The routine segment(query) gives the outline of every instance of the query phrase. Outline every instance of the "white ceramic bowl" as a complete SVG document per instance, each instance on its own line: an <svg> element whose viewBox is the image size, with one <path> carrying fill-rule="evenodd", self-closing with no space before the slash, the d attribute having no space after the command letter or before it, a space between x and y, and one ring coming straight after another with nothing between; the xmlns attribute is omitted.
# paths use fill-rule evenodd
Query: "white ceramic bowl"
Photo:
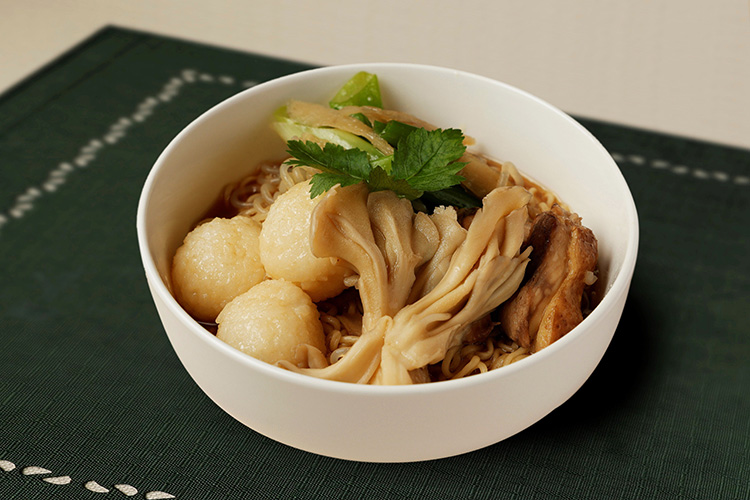
<svg viewBox="0 0 750 500"><path fill-rule="evenodd" d="M212 108L184 129L159 157L144 186L137 214L137 233L147 280L163 325L176 352L191 377L215 403L243 424L281 443L318 454L359 461L392 462L425 460L456 455L485 447L520 432L548 414L574 394L594 370L610 342L621 315L635 265L638 241L637 213L627 185L611 156L590 133L566 114L526 92L486 78L454 70L421 65L384 63L329 67L290 75L250 88ZM457 127L477 139L477 150L495 158L513 161L521 171L558 193L582 218L599 239L601 277L607 290L600 304L575 330L543 351L509 366L488 373L459 380L411 386L381 387L332 382L293 373L256 360L230 347L203 329L183 310L170 293L169 269L173 254L192 225L208 210L225 184L243 177L256 162L283 155L284 145L269 128L271 112L291 98L325 103L349 77L361 69L378 74L386 107L403 110L444 128Z"/></svg>

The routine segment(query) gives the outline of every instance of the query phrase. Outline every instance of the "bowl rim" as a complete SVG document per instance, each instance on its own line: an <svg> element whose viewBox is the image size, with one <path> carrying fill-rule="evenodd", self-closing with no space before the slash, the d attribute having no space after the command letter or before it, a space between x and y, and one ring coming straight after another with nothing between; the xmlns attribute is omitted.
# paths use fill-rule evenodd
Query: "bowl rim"
<svg viewBox="0 0 750 500"><path fill-rule="evenodd" d="M196 335L233 360L261 372L264 376L310 389L362 396L433 394L490 383L497 378L503 378L540 363L579 338L578 333L588 325L600 322L611 306L627 293L636 263L639 241L639 226L637 209L630 190L621 171L610 154L592 133L569 115L553 105L528 92L498 80L461 70L427 64L374 62L333 65L304 70L272 79L241 91L216 104L202 113L179 132L162 151L151 168L141 191L136 213L136 229L139 248L145 273L153 293L157 294L173 315L178 318L191 335ZM155 260L150 251L146 223L154 182L166 160L192 130L237 102L277 85L315 77L320 74L335 72L353 72L367 70L376 73L379 68L450 73L463 78L475 79L516 94L546 108L580 132L602 156L626 202L627 245L615 278L606 290L599 304L581 323L556 342L533 355L496 370L463 378L422 384L395 386L369 385L327 380L293 372L256 359L224 343L205 329L182 308L168 289L157 269Z"/></svg>

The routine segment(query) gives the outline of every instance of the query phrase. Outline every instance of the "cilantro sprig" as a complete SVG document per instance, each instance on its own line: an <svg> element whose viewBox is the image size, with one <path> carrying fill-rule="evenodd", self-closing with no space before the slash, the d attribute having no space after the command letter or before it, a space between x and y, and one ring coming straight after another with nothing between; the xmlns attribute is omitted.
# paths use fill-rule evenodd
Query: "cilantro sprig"
<svg viewBox="0 0 750 500"><path fill-rule="evenodd" d="M412 200L419 199L425 192L440 192L457 185L465 179L457 174L467 163L458 162L465 152L464 137L461 131L456 129L444 129L429 130L413 127L400 132L393 156L372 160L363 150L346 148L328 142L321 148L316 142L293 140L287 141L288 153L293 157L286 162L293 166L309 166L322 170L311 178L311 198L315 197L337 185L346 186L362 182L366 183L371 191L390 190L402 197Z"/></svg>

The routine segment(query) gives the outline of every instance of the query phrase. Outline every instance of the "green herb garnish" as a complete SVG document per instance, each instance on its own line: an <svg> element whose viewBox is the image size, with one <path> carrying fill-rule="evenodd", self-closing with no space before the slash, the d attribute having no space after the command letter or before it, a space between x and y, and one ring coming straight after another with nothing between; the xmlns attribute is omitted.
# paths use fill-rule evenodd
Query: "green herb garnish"
<svg viewBox="0 0 750 500"><path fill-rule="evenodd" d="M417 127L394 120L384 123L376 120L371 128L390 144L395 147L398 145L399 140L403 138L410 133L417 129Z"/></svg>
<svg viewBox="0 0 750 500"><path fill-rule="evenodd" d="M322 148L317 143L292 140L287 142L288 152L293 158L287 161L291 166L312 166L322 171L311 178L311 197L315 197L337 185L346 186L365 181L371 191L392 190L398 195L411 200L421 197L425 192L440 191L459 184L464 178L456 174L466 165L457 161L463 155L466 148L463 143L464 137L461 131L456 129L436 130L429 131L423 128L416 128L401 137L392 156L372 161L365 152L358 149L348 149L329 143Z"/></svg>
<svg viewBox="0 0 750 500"><path fill-rule="evenodd" d="M394 120L383 122L376 120L371 121L360 111L349 115L365 124L393 147L393 154L379 150L366 138L347 131L327 126L313 126L295 121L288 115L286 107L282 106L274 114L273 127L287 143L288 153L293 157L286 162L292 166L310 166L321 170L311 178L311 199L338 185L345 186L365 182L371 191L390 190L412 201L415 207L425 207L448 204L461 208L481 206L481 200L459 185L464 179L457 173L466 165L458 161L465 153L464 136L460 130L451 129L431 131ZM348 80L329 103L331 108L338 109L348 106L366 106L383 107L377 75L360 71ZM313 136L316 142L304 142L297 139L306 136Z"/></svg>

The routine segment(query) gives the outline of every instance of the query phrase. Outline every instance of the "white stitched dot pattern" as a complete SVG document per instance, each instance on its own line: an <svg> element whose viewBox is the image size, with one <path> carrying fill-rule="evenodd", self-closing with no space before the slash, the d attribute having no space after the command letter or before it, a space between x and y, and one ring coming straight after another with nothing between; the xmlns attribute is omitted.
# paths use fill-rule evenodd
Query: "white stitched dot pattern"
<svg viewBox="0 0 750 500"><path fill-rule="evenodd" d="M115 145L126 137L131 128L146 121L158 107L171 101L180 94L182 88L185 84L206 83L216 83L229 86L238 84L237 79L227 75L213 75L190 69L184 69L176 76L169 78L156 94L148 96L138 103L129 115L120 117L105 130L102 134L91 139L82 146L74 158L59 163L38 186L31 186L16 197L15 202L5 213L0 213L0 230L12 220L20 219L33 209L37 200L46 195L56 192L76 170L89 167L97 158L102 149ZM254 80L246 80L239 83L241 87L249 88L259 84Z"/></svg>
<svg viewBox="0 0 750 500"><path fill-rule="evenodd" d="M43 467L37 466L26 466L19 470L22 475L32 477L40 476L41 480L47 483L59 486L63 486L75 484L70 476L64 475L51 475L52 471ZM110 493L110 489L93 480L88 480L81 485L89 491L96 493L103 494ZM173 499L177 497L167 492L156 490L145 492L144 497L148 500L158 500ZM138 494L138 490L134 487L128 484L115 484L112 488L129 497L134 496ZM18 469L13 462L6 460L0 460L0 471L7 473Z"/></svg>
<svg viewBox="0 0 750 500"><path fill-rule="evenodd" d="M0 460L0 469L6 472L12 471L16 468L15 464L9 461L4 460Z"/></svg>
<svg viewBox="0 0 750 500"><path fill-rule="evenodd" d="M632 164L630 165L649 167L658 170L663 170L679 176L691 176L697 179L711 181L716 181L724 183L729 183L737 185L750 185L750 177L742 175L737 175L733 176L725 172L717 170L708 170L704 168L695 168L680 164L675 164L663 159L648 159L640 155L627 155L616 153L611 153L612 157L618 164L623 165Z"/></svg>
<svg viewBox="0 0 750 500"><path fill-rule="evenodd" d="M85 488L93 492L98 493L108 493L109 491L110 490L102 486L95 481L89 481L84 484Z"/></svg>
<svg viewBox="0 0 750 500"><path fill-rule="evenodd" d="M14 204L4 213L0 213L0 229L14 219L21 219L34 208L34 203L41 197L55 192L66 183L68 176L78 169L86 168L97 159L98 155L102 149L116 144L126 136L130 128L145 121L160 104L169 102L179 95L181 87L187 83L218 83L226 85L237 85L237 80L233 77L225 75L216 76L190 69L185 69L177 76L170 78L156 95L148 96L139 103L130 115L121 117L111 124L104 133L87 141L80 149L76 156L70 160L61 162L49 172L47 177L39 186L31 186L17 196ZM25 476L41 476L42 481L59 486L72 484L71 476L47 476L53 472L40 466L27 466L19 471ZM94 493L107 494L111 490L93 480L83 483L84 488ZM144 495L147 500L161 500L176 498L172 494L162 491L149 491ZM112 488L129 497L137 495L139 490L128 484L115 484ZM12 462L0 459L0 471L10 472L16 469L16 465ZM248 88L256 85L260 82L252 80L241 81L240 86Z"/></svg>

